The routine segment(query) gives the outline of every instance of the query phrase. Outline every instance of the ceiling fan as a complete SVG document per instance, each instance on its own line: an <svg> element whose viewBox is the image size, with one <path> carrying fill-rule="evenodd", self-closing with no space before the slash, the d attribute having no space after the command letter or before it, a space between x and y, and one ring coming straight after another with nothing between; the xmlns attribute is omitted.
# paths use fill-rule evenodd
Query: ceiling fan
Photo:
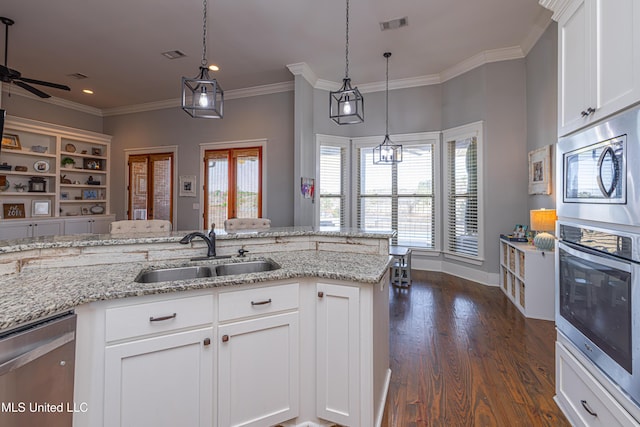
<svg viewBox="0 0 640 427"><path fill-rule="evenodd" d="M15 23L12 19L4 17L0 17L0 21L5 25L5 50L4 65L0 65L0 82L12 83L28 91L41 98L50 98L50 95L30 85L31 84L40 85L63 90L70 91L69 87L65 85L38 80L23 77L19 71L11 69L7 67L8 49L8 39L9 27Z"/></svg>

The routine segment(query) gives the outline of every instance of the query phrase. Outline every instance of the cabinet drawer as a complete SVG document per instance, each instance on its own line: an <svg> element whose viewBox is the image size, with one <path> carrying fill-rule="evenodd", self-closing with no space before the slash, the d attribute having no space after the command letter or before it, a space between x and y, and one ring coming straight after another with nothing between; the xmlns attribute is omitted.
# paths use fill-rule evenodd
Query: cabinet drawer
<svg viewBox="0 0 640 427"><path fill-rule="evenodd" d="M213 323L213 295L208 295L175 299L108 309L106 313L106 342L163 332Z"/></svg>
<svg viewBox="0 0 640 427"><path fill-rule="evenodd" d="M219 294L218 304L219 322L227 321L240 318L260 315L297 308L298 304L299 283L280 285L269 287L255 288L238 291L227 292Z"/></svg>
<svg viewBox="0 0 640 427"><path fill-rule="evenodd" d="M557 395L565 405L565 409L573 413L567 414L577 425L610 427L619 426L638 426L638 424L631 416L577 360L561 344L556 343L556 366ZM598 416L591 415L589 411L593 412Z"/></svg>

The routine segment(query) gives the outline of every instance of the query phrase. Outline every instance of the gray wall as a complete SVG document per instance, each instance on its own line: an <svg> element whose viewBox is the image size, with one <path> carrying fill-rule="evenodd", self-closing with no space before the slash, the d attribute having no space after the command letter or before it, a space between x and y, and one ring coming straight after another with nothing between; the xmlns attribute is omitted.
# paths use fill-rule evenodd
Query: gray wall
<svg viewBox="0 0 640 427"><path fill-rule="evenodd" d="M526 58L527 95L527 152L552 144L554 148L557 141L557 39L557 23L553 21ZM551 165L552 169L552 195L535 195L529 196L528 209L555 208L555 162L553 158L556 150L552 149Z"/></svg>
<svg viewBox="0 0 640 427"><path fill-rule="evenodd" d="M499 234L511 231L516 223L528 224L527 201L526 137L526 93L524 60L514 60L486 64L442 84L443 114L443 130L478 121L484 121L483 205L484 251L485 262L478 269L490 273L497 273L499 264Z"/></svg>
<svg viewBox="0 0 640 427"><path fill-rule="evenodd" d="M5 92L2 92L2 108L6 110L8 115L36 120L74 128L103 133L103 120L100 116L71 109L61 107L49 102L17 95L12 96Z"/></svg>
<svg viewBox="0 0 640 427"><path fill-rule="evenodd" d="M222 120L193 119L178 107L141 113L109 117L104 119L104 132L113 136L112 145L112 210L120 220L125 217L124 179L125 157L124 149L178 145L178 175L198 175L200 169L199 144L206 143L267 138L267 183L266 211L262 214L271 219L274 226L287 226L293 224L293 195L290 190L294 164L293 153L293 92L280 93L225 101L225 114ZM178 196L178 207L176 229L186 230L203 228L202 220L192 206L196 199Z"/></svg>

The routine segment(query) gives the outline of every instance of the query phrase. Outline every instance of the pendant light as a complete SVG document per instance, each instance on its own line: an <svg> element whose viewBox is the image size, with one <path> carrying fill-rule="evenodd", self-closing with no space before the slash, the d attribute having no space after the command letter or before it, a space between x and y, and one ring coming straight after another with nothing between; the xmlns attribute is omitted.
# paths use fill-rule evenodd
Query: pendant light
<svg viewBox="0 0 640 427"><path fill-rule="evenodd" d="M345 69L345 76L342 87L338 91L330 92L330 118L340 125L362 123L364 120L364 113L363 98L360 92L357 88L352 88L351 84L351 80L348 75L349 59L348 61L349 49L349 0L346 0L346 37L345 60L346 64Z"/></svg>
<svg viewBox="0 0 640 427"><path fill-rule="evenodd" d="M386 58L386 128L385 137L382 143L374 148L373 153L373 164L393 164L402 162L402 145L394 144L389 137L389 114L388 110L389 76L389 57L391 56L391 52L386 52L382 55Z"/></svg>
<svg viewBox="0 0 640 427"><path fill-rule="evenodd" d="M199 74L194 78L190 78L182 77L182 100L181 105L182 109L194 118L223 118L223 111L224 95L222 89L216 80L209 77L209 68L207 67L206 50L207 8L207 0L203 0L203 52Z"/></svg>

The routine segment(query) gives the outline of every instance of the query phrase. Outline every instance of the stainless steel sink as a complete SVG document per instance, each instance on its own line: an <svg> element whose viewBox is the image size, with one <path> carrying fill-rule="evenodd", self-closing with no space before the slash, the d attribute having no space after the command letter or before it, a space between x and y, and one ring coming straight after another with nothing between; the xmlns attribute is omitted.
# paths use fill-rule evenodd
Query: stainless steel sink
<svg viewBox="0 0 640 427"><path fill-rule="evenodd" d="M256 260L254 261L246 261L216 265L206 266L189 266L141 271L134 280L139 283L152 283L170 281L185 280L210 277L234 275L271 271L281 268L278 264L270 260Z"/></svg>
<svg viewBox="0 0 640 427"><path fill-rule="evenodd" d="M209 277L215 276L215 272L208 266L189 266L185 267L181 267L143 271L139 273L135 280L136 282L143 283L152 283L168 281L184 280Z"/></svg>
<svg viewBox="0 0 640 427"><path fill-rule="evenodd" d="M216 266L215 269L216 275L220 276L244 274L262 272L275 270L280 268L280 266L274 262L269 260L257 260L255 261L251 261L236 263L229 263Z"/></svg>

